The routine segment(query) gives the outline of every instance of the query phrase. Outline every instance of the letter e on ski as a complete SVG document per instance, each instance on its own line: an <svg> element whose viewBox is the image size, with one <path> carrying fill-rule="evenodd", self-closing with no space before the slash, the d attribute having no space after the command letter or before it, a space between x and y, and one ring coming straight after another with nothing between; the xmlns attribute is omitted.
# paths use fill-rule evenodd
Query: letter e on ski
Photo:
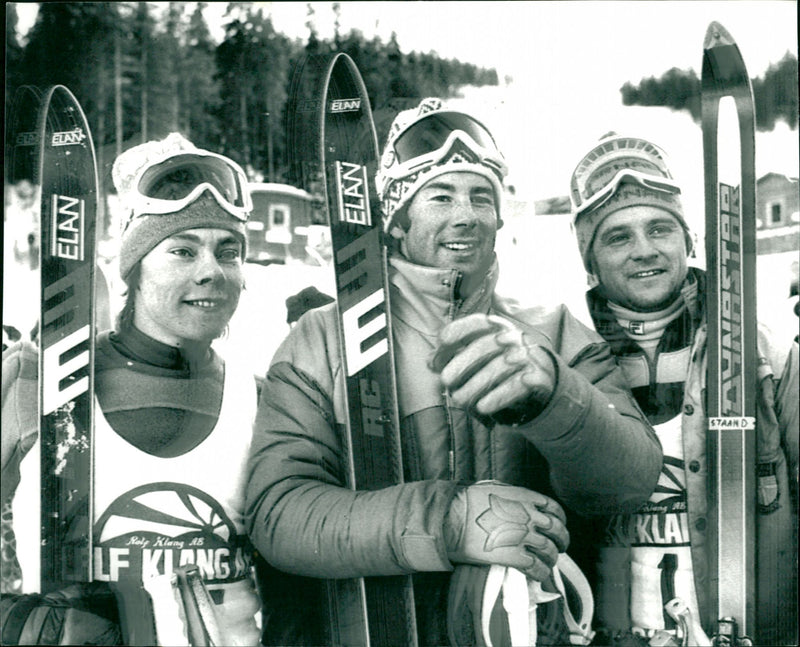
<svg viewBox="0 0 800 647"><path fill-rule="evenodd" d="M91 327L87 325L82 327L50 346L44 349L43 354L44 373L49 378L44 380L42 389L43 403L43 413L47 415L89 389L89 379L86 375L61 388L60 383L82 368L88 366L89 360L89 350L83 351L76 356L62 362L62 358L80 344L88 340Z"/></svg>

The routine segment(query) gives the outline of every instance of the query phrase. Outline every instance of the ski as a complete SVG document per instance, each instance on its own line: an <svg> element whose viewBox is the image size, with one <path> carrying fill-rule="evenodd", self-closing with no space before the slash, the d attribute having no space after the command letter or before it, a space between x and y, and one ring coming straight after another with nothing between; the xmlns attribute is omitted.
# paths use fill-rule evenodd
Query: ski
<svg viewBox="0 0 800 647"><path fill-rule="evenodd" d="M95 155L91 134L83 111L72 93L65 86L57 85L49 88L44 94L38 120L40 205L40 239L41 307L39 326L39 396L41 461L41 592L46 593L75 582L92 581L92 438L94 407L94 312L95 228L98 194L98 185Z"/></svg>
<svg viewBox="0 0 800 647"><path fill-rule="evenodd" d="M7 121L6 140L6 147L4 167L5 184L14 186L23 181L29 182L33 185L38 184L39 137L38 132L39 116L42 94L41 90L35 86L25 85L16 90Z"/></svg>
<svg viewBox="0 0 800 647"><path fill-rule="evenodd" d="M730 34L717 22L710 23L705 36L701 86L706 215L708 354L707 388L710 549L709 575L711 611L716 617L703 618L703 624L715 628L715 644L748 645L755 632L756 478L756 300L755 131L752 87L740 50Z"/></svg>
<svg viewBox="0 0 800 647"><path fill-rule="evenodd" d="M14 200L11 204L6 199L6 209L21 209L16 192L25 184L29 193L35 196L38 180L39 139L38 134L38 116L41 99L41 91L35 86L26 85L17 88L6 120L4 162L4 181L6 190L11 190ZM3 552L12 558L3 561L2 580L1 590L5 593L22 593L22 573L17 560L16 540L13 528L13 511L12 498L2 495L2 514L0 518L0 528ZM29 333L29 330L21 330L21 334ZM13 322L4 318L4 324ZM32 223L34 220L33 214L29 215ZM25 328L14 321L21 328Z"/></svg>
<svg viewBox="0 0 800 647"><path fill-rule="evenodd" d="M39 377L41 508L40 590L43 594L74 583L94 580L93 506L94 353L98 316L103 328L109 327L108 289L96 259L96 224L99 192L95 153L91 133L80 104L68 88L58 85L50 87L41 98L35 139L39 144L35 175L40 186L40 264ZM122 635L127 645L156 645L151 599L141 585L111 583L119 608Z"/></svg>
<svg viewBox="0 0 800 647"><path fill-rule="evenodd" d="M302 187L314 195L324 195L330 228L336 281L340 346L345 368L348 418L344 437L348 471L348 487L360 490L374 490L400 483L403 477L396 383L390 319L386 253L373 179L379 157L376 133L366 89L357 68L350 57L341 53L326 57L308 57L299 65L293 81L290 133L294 173ZM417 645L417 636L411 575L329 581L328 586L330 644L365 645Z"/></svg>

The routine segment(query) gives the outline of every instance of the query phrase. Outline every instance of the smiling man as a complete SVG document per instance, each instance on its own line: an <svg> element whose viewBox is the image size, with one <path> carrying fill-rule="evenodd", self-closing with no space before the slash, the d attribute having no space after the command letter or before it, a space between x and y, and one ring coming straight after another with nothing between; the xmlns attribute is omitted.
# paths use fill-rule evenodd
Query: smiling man
<svg viewBox="0 0 800 647"><path fill-rule="evenodd" d="M399 242L399 249L402 256L419 265L433 267L448 267L456 269L461 273L460 292L470 294L484 279L493 263L496 232L500 224L495 207L494 188L488 179L473 173L451 172L428 182L418 193L409 205L407 217L412 226L405 230L393 228L391 233Z"/></svg>
<svg viewBox="0 0 800 647"><path fill-rule="evenodd" d="M705 273L687 264L693 244L680 199L680 188L671 175L663 150L646 140L610 134L594 146L577 165L570 181L575 231L583 263L597 285L586 296L596 328L611 344L635 397L655 429L664 451L664 464L658 487L648 503L634 514L612 516L594 538L600 547L597 568L597 619L603 645L647 645L656 632L667 632L688 644L705 646L718 621L708 603L708 540L706 535L709 487L706 454L705 378L706 374ZM755 644L796 644L797 414L797 366L784 368L785 353L776 352L766 329L759 328L759 375L758 451L757 586L758 611ZM674 635L680 631L663 606L677 597L690 614L690 635Z"/></svg>
<svg viewBox="0 0 800 647"><path fill-rule="evenodd" d="M481 592L491 565L516 567L532 581L547 581L558 556L569 544L563 505L588 515L636 509L651 494L662 459L655 436L638 411L605 342L559 307L551 312L516 310L494 292L499 270L494 248L502 207L505 162L487 128L469 114L447 109L439 99L426 99L415 109L399 113L392 125L376 180L387 235L393 244L389 259L391 306L405 483L375 491L353 491L346 487L344 382L334 303L305 313L273 358L259 402L247 493L250 532L257 549L277 570L262 591L273 614L265 620L265 644L330 644L320 580L413 573L419 645L481 645ZM551 616L551 644L569 644L560 603ZM494 645L509 644L502 620L492 638Z"/></svg>
<svg viewBox="0 0 800 647"><path fill-rule="evenodd" d="M125 213L118 266L128 292L115 329L98 334L95 353L94 518L94 584L76 585L40 598L30 595L4 595L1 620L3 644L114 644L131 638L129 622L149 617L137 594L150 575L170 575L174 566L186 563L198 564L213 600L225 644L258 645L256 614L261 607L250 572L251 552L243 524L244 469L250 445L257 395L251 372L223 360L210 345L223 334L237 306L242 288L246 222L251 206L246 178L240 167L228 158L197 148L176 132L165 139L134 146L116 159L112 175ZM3 354L2 493L13 495L20 477L19 464L37 438L37 349L29 344L17 344ZM3 594L30 590L35 571L18 568L13 549L13 531L3 528ZM172 626L181 627L183 621L176 615ZM110 589L118 591L119 610Z"/></svg>

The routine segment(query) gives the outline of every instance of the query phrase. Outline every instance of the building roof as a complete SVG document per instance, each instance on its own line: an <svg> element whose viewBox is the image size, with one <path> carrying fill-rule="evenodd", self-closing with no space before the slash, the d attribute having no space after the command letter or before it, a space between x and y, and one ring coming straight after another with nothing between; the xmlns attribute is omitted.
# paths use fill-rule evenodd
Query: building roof
<svg viewBox="0 0 800 647"><path fill-rule="evenodd" d="M786 181L790 183L798 183L798 178L794 177L790 177L784 174L775 172L769 172L757 179L757 183L761 183L766 180L776 178L784 179Z"/></svg>

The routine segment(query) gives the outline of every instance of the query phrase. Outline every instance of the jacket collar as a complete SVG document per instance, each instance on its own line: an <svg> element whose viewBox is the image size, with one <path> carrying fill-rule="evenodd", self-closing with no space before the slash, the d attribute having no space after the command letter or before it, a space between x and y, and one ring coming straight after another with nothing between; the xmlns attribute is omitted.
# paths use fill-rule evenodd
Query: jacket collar
<svg viewBox="0 0 800 647"><path fill-rule="evenodd" d="M496 256L484 280L476 291L463 300L456 297L461 274L458 270L423 266L411 262L396 253L389 257L389 275L392 315L420 332L434 335L438 333L442 326L456 318L474 313L487 313L491 305L498 276L499 268Z"/></svg>

